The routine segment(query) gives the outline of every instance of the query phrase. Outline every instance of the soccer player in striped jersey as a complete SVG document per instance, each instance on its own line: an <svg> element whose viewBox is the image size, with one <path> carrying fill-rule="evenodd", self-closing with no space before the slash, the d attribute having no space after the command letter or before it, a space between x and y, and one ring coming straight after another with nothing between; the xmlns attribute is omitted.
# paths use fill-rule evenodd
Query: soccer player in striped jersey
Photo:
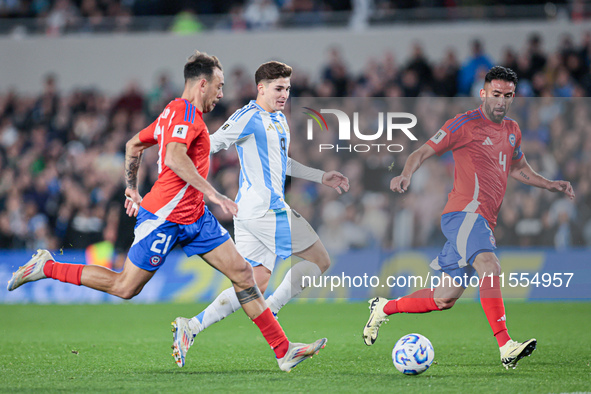
<svg viewBox="0 0 591 394"><path fill-rule="evenodd" d="M575 195L571 183L561 180L551 181L536 173L527 162L521 148L521 132L517 122L505 116L514 98L517 78L514 71L497 65L486 74L483 88L480 92L482 106L447 121L433 137L408 157L401 175L392 179L390 187L393 192L403 193L407 191L413 174L424 161L435 154L439 155L452 150L455 163L454 184L441 218L441 228L447 239L442 251L431 263L431 268L442 271L441 284L433 290L426 288L395 300L389 300L380 297L370 300L370 318L363 331L364 342L371 346L377 338L379 328L389 315L397 313L424 313L452 308L467 286L464 279L455 285L449 279L470 277L476 272L480 278L480 296L481 304L499 346L502 364L506 368L514 368L520 359L531 354L536 346L536 338L520 343L512 340L508 333L504 306L499 282L500 264L494 252L496 245L493 233L509 176L525 184L534 186L554 192L561 192L573 199Z"/></svg>
<svg viewBox="0 0 591 394"><path fill-rule="evenodd" d="M234 202L218 192L206 179L209 168L210 136L201 114L211 111L223 96L224 75L218 58L197 51L184 66L185 87L182 96L169 103L159 117L149 126L134 136L126 145L126 208L129 215L137 216L134 239L122 272L118 273L100 266L58 263L47 250L39 250L37 254L14 274L8 285L10 292L26 282L47 278L92 288L129 300L139 293L176 245L180 245L188 256L199 255L209 264L227 276L232 282L235 296L246 313L256 324L275 353L280 369L288 372L299 363L314 355L324 346L326 339L321 339L312 344L291 343L267 306L255 282L252 268L237 251L227 232L205 206L203 199L205 194L212 203L219 204L224 212L236 215L239 207ZM143 201L137 190L137 175L143 151L151 146L158 146L158 179ZM173 356L179 368L185 364L185 354L193 339L183 321L174 320L173 325Z"/></svg>
<svg viewBox="0 0 591 394"><path fill-rule="evenodd" d="M258 91L257 98L233 114L211 137L211 153L234 146L237 150L241 166L239 191L236 198L239 209L234 221L236 245L239 253L253 266L257 284L263 293L267 287L277 256L286 259L293 254L303 259L292 266L277 289L267 300L267 304L275 315L292 298L298 295L304 289L302 277L306 276L312 278L321 275L330 265L330 259L326 250L316 233L304 218L289 207L285 200L284 192L285 176L289 175L320 183L336 189L339 194L349 189L348 178L336 171L326 172L304 166L288 156L290 132L283 110L289 97L292 68L284 63L273 61L260 65L254 76ZM206 309L191 319L186 319L194 335L239 309L241 305L231 288L221 293Z"/></svg>

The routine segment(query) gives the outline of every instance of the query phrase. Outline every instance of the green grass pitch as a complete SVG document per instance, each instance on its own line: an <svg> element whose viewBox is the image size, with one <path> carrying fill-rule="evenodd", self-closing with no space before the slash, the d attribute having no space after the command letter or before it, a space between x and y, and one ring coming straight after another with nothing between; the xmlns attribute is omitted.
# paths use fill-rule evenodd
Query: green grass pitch
<svg viewBox="0 0 591 394"><path fill-rule="evenodd" d="M112 305L0 305L0 392L56 391L151 392L269 391L276 392L481 392L554 392L591 391L591 303L522 303L509 301L506 306L510 333L515 340L537 337L538 347L531 357L523 359L515 370L506 371L500 364L498 348L479 304L467 300L448 311L419 315L395 315L382 327L377 343L369 348L362 343L361 332L368 316L367 303L296 303L286 306L278 317L289 337L295 341L310 341L326 336L329 344L316 357L301 364L289 374L278 370L273 354L253 323L240 311L198 335L182 369L176 366L171 355L170 322L178 315L190 316L200 311L205 305L169 304L143 305L128 303ZM391 349L399 337L410 332L421 333L430 339L435 349L435 364L421 376L404 376L391 363Z"/></svg>

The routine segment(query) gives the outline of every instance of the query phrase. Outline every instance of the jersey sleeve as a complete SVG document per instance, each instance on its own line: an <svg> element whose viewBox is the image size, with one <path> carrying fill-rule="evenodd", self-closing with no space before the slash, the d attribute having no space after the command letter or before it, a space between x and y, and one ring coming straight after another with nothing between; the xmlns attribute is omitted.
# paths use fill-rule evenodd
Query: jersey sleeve
<svg viewBox="0 0 591 394"><path fill-rule="evenodd" d="M460 114L454 118L447 121L442 127L431 139L427 141L427 145L431 146L435 151L438 156L440 156L448 151L457 149L471 141L471 133L463 124Z"/></svg>
<svg viewBox="0 0 591 394"><path fill-rule="evenodd" d="M262 127L262 121L260 115L257 113L253 113L241 117L236 120L233 120L234 115L223 124L215 133L210 136L210 153L215 153L222 149L226 150L232 145L238 141L248 137L253 134L257 126Z"/></svg>
<svg viewBox="0 0 591 394"><path fill-rule="evenodd" d="M517 125L516 132L516 138L515 145L512 157L511 164L513 164L520 161L523 157L524 156L521 148L521 144L522 140L521 131Z"/></svg>
<svg viewBox="0 0 591 394"><path fill-rule="evenodd" d="M156 144L157 142L157 136L155 132L156 126L158 122L158 117L154 122L147 127L140 131L139 136L140 141L143 143L147 143Z"/></svg>

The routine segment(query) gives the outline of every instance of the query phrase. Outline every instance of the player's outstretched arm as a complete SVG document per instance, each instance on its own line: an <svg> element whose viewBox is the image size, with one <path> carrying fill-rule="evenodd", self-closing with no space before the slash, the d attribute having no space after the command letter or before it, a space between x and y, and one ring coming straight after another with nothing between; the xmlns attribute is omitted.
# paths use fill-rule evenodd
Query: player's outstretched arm
<svg viewBox="0 0 591 394"><path fill-rule="evenodd" d="M191 159L187 154L187 147L184 143L171 142L166 145L165 165L171 169L175 174L195 188L203 193L212 202L219 205L225 213L230 213L235 216L238 210L237 204L227 197L218 192L209 182L199 174Z"/></svg>
<svg viewBox="0 0 591 394"><path fill-rule="evenodd" d="M343 191L347 192L349 189L349 179L338 171L333 171L325 172L321 170L309 167L302 164L293 159L288 157L286 174L290 176L324 184L325 185L334 188L341 195Z"/></svg>
<svg viewBox="0 0 591 394"><path fill-rule="evenodd" d="M142 198L137 189L138 173L141 162L142 155L144 150L156 144L153 143L141 142L139 135L139 132L126 143L125 168L125 175L126 189L125 194L126 198L125 205L127 215L132 216L137 216L140 202L141 204Z"/></svg>
<svg viewBox="0 0 591 394"><path fill-rule="evenodd" d="M400 175L391 179L390 188L393 192L404 193L410 185L412 176L420 167L424 161L435 154L435 150L430 146L424 143L421 147L410 154Z"/></svg>
<svg viewBox="0 0 591 394"><path fill-rule="evenodd" d="M562 192L568 196L571 200L574 199L575 195L572 185L568 181L560 180L551 181L542 176L532 169L524 155L519 161L512 164L510 171L510 175L515 179L525 184L545 189L554 192Z"/></svg>

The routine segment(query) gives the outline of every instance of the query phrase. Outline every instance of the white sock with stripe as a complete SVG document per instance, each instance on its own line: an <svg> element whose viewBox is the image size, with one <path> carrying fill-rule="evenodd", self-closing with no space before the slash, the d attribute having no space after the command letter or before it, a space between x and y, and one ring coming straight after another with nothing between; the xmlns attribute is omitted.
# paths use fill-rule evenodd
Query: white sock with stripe
<svg viewBox="0 0 591 394"><path fill-rule="evenodd" d="M277 314L280 309L291 299L298 296L304 289L302 278L305 277L309 277L311 282L315 277L319 277L322 273L320 269L316 264L306 260L302 260L293 266L286 274L283 280L272 295L267 298L266 303L274 314ZM305 285L309 283L306 278Z"/></svg>
<svg viewBox="0 0 591 394"><path fill-rule="evenodd" d="M236 296L235 289L232 287L221 292L213 302L200 313L189 321L189 326L194 333L200 332L206 328L230 315L242 307L241 306Z"/></svg>

